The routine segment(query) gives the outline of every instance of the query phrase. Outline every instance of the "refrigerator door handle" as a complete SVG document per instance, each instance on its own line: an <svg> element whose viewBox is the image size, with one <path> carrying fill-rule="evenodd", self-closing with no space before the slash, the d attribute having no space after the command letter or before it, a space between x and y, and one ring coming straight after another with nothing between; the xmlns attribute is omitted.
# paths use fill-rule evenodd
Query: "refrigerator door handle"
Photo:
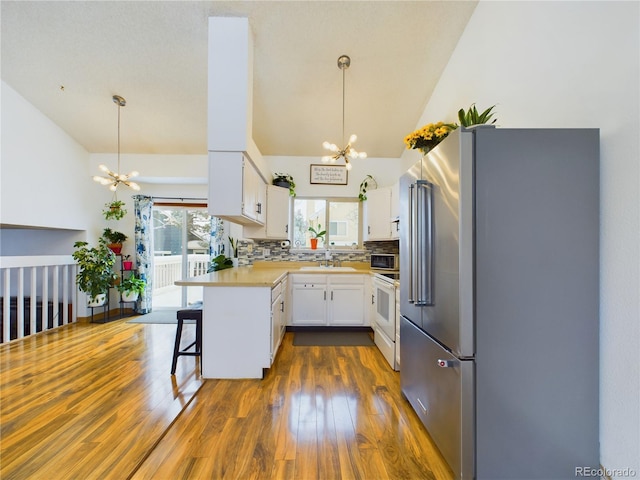
<svg viewBox="0 0 640 480"><path fill-rule="evenodd" d="M417 297L416 290L417 285L416 284L417 260L416 256L417 236L417 227L418 217L416 195L416 184L412 183L409 187L408 201L409 211L409 217L410 221L408 226L409 232L408 238L409 270L408 278L409 282L408 289L408 303L415 303Z"/></svg>
<svg viewBox="0 0 640 480"><path fill-rule="evenodd" d="M417 210L418 224L417 230L418 250L418 297L415 304L422 306L428 306L433 305L433 225L433 185L426 181L418 180Z"/></svg>

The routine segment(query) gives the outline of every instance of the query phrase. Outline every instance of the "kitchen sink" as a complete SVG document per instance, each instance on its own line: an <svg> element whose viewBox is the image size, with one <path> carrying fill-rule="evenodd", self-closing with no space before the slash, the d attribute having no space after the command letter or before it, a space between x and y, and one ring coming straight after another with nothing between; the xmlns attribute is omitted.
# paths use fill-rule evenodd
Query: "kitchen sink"
<svg viewBox="0 0 640 480"><path fill-rule="evenodd" d="M344 267L324 266L304 266L299 268L302 271L320 271L325 272L330 271L339 272L343 272L350 271L348 272L356 271L356 269L352 267Z"/></svg>

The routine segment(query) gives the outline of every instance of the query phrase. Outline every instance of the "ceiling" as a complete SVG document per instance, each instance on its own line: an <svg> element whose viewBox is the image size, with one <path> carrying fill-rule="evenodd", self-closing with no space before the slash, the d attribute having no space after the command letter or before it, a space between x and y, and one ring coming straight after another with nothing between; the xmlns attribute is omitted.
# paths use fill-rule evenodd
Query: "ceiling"
<svg viewBox="0 0 640 480"><path fill-rule="evenodd" d="M401 139L413 130L477 2L460 1L180 1L168 2L146 1L1 1L1 78L91 153L109 153L117 151L117 107L111 99L114 94L123 96L128 103L121 111L121 152L126 153L173 154L206 154L207 94L207 16L248 16L254 37L254 77L253 138L263 155L322 156L324 139L342 145L342 73L336 62L341 53L351 56L351 66L345 73L345 134L358 133L357 149L366 151L370 157L400 157L404 147Z"/></svg>

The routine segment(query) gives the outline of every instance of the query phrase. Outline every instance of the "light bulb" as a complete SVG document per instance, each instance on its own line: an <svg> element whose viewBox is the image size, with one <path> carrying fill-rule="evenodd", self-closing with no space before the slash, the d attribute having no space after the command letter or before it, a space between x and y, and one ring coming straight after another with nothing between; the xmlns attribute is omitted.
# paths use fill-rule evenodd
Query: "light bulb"
<svg viewBox="0 0 640 480"><path fill-rule="evenodd" d="M367 158L367 156L366 152L359 152L359 155L358 153L359 158Z"/></svg>
<svg viewBox="0 0 640 480"><path fill-rule="evenodd" d="M115 192L117 188L117 183L112 183L114 184L111 184L109 188L110 190Z"/></svg>
<svg viewBox="0 0 640 480"><path fill-rule="evenodd" d="M100 166L99 164L99 169L103 171L104 172L109 172L109 169L105 166L107 165L102 164Z"/></svg>
<svg viewBox="0 0 640 480"><path fill-rule="evenodd" d="M139 174L139 172L137 171L132 171L128 176L129 178L138 176Z"/></svg>
<svg viewBox="0 0 640 480"><path fill-rule="evenodd" d="M329 163L331 159L331 157L329 156L323 156L321 160L324 163Z"/></svg>
<svg viewBox="0 0 640 480"><path fill-rule="evenodd" d="M357 135L353 134L352 134L349 139L349 143L351 144L356 142L357 138Z"/></svg>
<svg viewBox="0 0 640 480"><path fill-rule="evenodd" d="M127 185L131 188L137 191L141 190L140 189L140 187L137 183L133 182L128 182Z"/></svg>
<svg viewBox="0 0 640 480"><path fill-rule="evenodd" d="M346 161L346 168L347 170L351 170L352 168L352 166L350 162Z"/></svg>
<svg viewBox="0 0 640 480"><path fill-rule="evenodd" d="M325 149L330 150L331 148L330 149L331 144L327 141L324 141L323 144L322 144Z"/></svg>

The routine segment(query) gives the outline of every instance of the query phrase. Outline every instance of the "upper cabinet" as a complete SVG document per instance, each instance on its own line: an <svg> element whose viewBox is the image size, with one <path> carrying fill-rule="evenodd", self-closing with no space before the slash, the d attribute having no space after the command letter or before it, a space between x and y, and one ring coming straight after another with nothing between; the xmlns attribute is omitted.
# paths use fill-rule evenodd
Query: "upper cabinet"
<svg viewBox="0 0 640 480"><path fill-rule="evenodd" d="M289 221L289 193L288 189L272 185L266 185L266 214L265 225L261 227L251 226L246 226L243 233L244 237L248 238L265 239L287 239L289 231L288 225Z"/></svg>
<svg viewBox="0 0 640 480"><path fill-rule="evenodd" d="M367 191L367 199L364 203L364 241L390 240L399 238L398 217L399 213L398 190L397 184L392 187L384 187L373 190Z"/></svg>
<svg viewBox="0 0 640 480"><path fill-rule="evenodd" d="M234 17L209 17L208 58L208 151L228 151L247 152L252 139L253 43L248 18Z"/></svg>
<svg viewBox="0 0 640 480"><path fill-rule="evenodd" d="M209 152L209 187L208 210L211 215L243 225L264 225L266 213L266 203L265 199L266 185L262 177L248 158L241 152Z"/></svg>

